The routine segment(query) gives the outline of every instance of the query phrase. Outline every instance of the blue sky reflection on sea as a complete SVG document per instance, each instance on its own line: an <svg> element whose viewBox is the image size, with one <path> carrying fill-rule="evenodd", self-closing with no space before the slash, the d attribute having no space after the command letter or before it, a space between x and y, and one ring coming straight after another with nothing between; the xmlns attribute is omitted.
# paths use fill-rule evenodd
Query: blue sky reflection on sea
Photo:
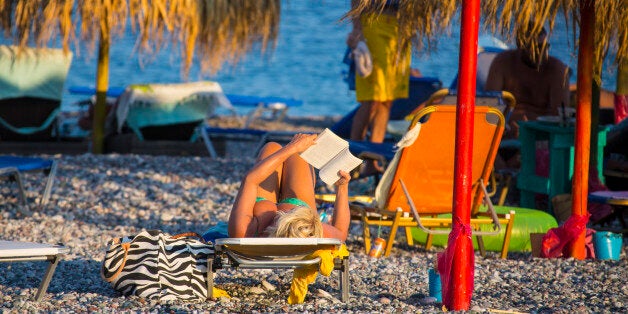
<svg viewBox="0 0 628 314"><path fill-rule="evenodd" d="M219 82L226 93L246 95L275 96L299 99L304 102L303 106L290 109L291 115L343 115L356 106L354 91L349 91L340 73L347 68L341 61L346 48L345 41L350 25L339 20L349 7L349 1L283 1L279 37L275 50L264 55L252 53L234 67L226 65L216 76L201 76L195 67L187 79L192 81L205 79ZM179 52L168 46L150 60L142 60L133 53L134 36L125 36L114 41L111 48L110 77L109 86L124 86L134 83L175 83L185 81L181 74ZM459 25L452 25L451 34L439 40L437 51L413 56L413 66L419 68L424 76L439 77L445 87L449 86L457 71L459 42ZM90 54L84 46L75 55L65 86L95 86L96 54ZM573 49L573 37L565 31L564 21L560 18L551 39L551 53L575 69L570 81L575 82L575 70L578 56ZM611 90L615 89L616 72L605 70L603 74L603 87ZM67 109L85 96L70 95L66 90L62 106Z"/></svg>

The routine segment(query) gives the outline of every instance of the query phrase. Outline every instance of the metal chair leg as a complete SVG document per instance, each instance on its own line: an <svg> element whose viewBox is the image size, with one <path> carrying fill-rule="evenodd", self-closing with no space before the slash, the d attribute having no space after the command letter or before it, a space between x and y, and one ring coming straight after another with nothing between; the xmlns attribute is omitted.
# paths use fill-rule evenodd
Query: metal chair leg
<svg viewBox="0 0 628 314"><path fill-rule="evenodd" d="M343 302L347 302L349 298L350 291L349 278L349 259L348 257L341 259L340 279L341 297L341 301Z"/></svg>
<svg viewBox="0 0 628 314"><path fill-rule="evenodd" d="M57 162L53 161L50 169L48 175L44 192L41 199L40 200L40 204L41 206L46 205L50 197L53 184L56 173L57 167Z"/></svg>
<svg viewBox="0 0 628 314"><path fill-rule="evenodd" d="M20 196L20 198L22 206L26 207L27 205L27 199L25 189L20 173L16 171L14 174L14 177L18 185Z"/></svg>
<svg viewBox="0 0 628 314"><path fill-rule="evenodd" d="M214 259L209 257L208 256L207 263L207 275L206 273L207 281L207 298L209 299L213 298L213 288L214 284L213 267L213 263Z"/></svg>
<svg viewBox="0 0 628 314"><path fill-rule="evenodd" d="M35 297L35 301L41 301L41 300L47 289L55 271L58 264L61 259L61 255L56 255L49 261L50 263L39 287Z"/></svg>

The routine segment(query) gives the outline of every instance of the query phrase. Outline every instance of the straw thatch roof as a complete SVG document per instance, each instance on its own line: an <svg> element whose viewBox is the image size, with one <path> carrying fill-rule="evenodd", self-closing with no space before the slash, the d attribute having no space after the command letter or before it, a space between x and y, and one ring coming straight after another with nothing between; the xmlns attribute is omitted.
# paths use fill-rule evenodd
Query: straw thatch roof
<svg viewBox="0 0 628 314"><path fill-rule="evenodd" d="M45 46L59 42L66 51L70 46L79 42L86 43L93 48L101 36L113 38L123 35L129 25L137 37L136 48L139 54L152 54L168 43L179 48L183 57L182 69L186 74L193 63L198 62L203 72L214 73L225 63L235 63L246 53L254 48L266 49L274 46L278 31L280 8L280 0L216 0L212 1L190 0L0 0L0 26L6 37L13 38L15 44L23 47L27 45Z"/></svg>
<svg viewBox="0 0 628 314"><path fill-rule="evenodd" d="M563 18L572 28L574 39L573 44L578 44L575 35L578 30L579 12L579 0L532 0L528 1L514 0L481 0L481 8L484 27L512 42L534 42L543 26L547 26L548 33L550 37L558 18ZM417 48L422 49L426 43L428 49L435 45L437 37L449 31L452 21L459 16L462 1L450 0L401 0L398 15L400 23L400 40L404 43L413 42ZM628 61L628 0L596 0L595 5L596 10L595 51L595 75L599 80L602 62L607 53L611 51L615 53L615 64L620 64ZM345 17L350 19L371 12L381 12L387 0L353 0L356 5Z"/></svg>

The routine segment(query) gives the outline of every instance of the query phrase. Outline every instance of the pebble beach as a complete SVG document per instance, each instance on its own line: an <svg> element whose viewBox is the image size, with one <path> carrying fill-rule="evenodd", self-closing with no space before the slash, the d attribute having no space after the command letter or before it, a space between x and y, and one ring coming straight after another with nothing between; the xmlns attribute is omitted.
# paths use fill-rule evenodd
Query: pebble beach
<svg viewBox="0 0 628 314"><path fill-rule="evenodd" d="M122 296L100 277L100 268L108 242L111 238L136 234L145 229L157 229L173 234L191 231L202 233L220 221L226 221L242 177L253 164L253 153L241 145L228 146L226 157L219 158L134 155L45 155L59 162L51 200L43 207L32 205L27 213L19 205L16 184L0 180L0 233L3 240L28 241L54 244L62 243L71 250L59 264L43 301L35 302L33 298L46 267L44 262L0 263L0 311L8 313L64 312L171 312L233 313L338 312L363 313L417 312L436 313L443 311L442 305L428 295L428 271L443 248L437 247L427 250L420 245L395 244L390 257L377 259L368 256L363 249L359 222L352 223L350 235L346 243L350 253L350 300L346 303L339 302L338 279L336 273L329 277L319 276L310 287L304 303L290 306L286 301L293 271L222 269L216 273L216 285L231 296L199 302L165 302ZM625 245L618 260L577 260L569 258L542 259L532 257L530 252L511 252L504 261L493 251L482 257L476 252L475 260L474 289L469 313L628 313L628 259ZM43 175L29 172L24 178L30 204L36 204L43 189ZM355 181L351 186L358 186L364 182Z"/></svg>

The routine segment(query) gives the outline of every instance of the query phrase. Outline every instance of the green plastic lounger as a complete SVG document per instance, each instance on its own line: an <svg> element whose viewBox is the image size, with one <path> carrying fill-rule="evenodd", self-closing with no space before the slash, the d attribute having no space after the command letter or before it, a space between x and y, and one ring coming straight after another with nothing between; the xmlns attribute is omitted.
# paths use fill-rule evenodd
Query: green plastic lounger
<svg viewBox="0 0 628 314"><path fill-rule="evenodd" d="M26 193L23 182L22 173L32 171L41 171L46 174L45 187L40 202L41 207L48 202L50 196L55 175L56 174L57 164L55 160L33 157L20 157L16 156L0 155L0 176L8 177L15 180L19 186L21 206L27 206L27 200Z"/></svg>
<svg viewBox="0 0 628 314"><path fill-rule="evenodd" d="M57 266L63 255L70 251L68 248L60 245L53 245L29 242L9 241L0 240L0 262L44 261L47 261L49 264L35 296L35 301L40 301L46 291L55 271Z"/></svg>
<svg viewBox="0 0 628 314"><path fill-rule="evenodd" d="M72 52L64 53L62 49L40 48L26 48L21 50L14 46L0 45L0 139L10 141L40 141L53 139L57 116L60 111L63 89L72 59Z"/></svg>
<svg viewBox="0 0 628 314"><path fill-rule="evenodd" d="M185 125L192 125L187 135L192 143L197 139L196 128L203 124L206 118L210 117L219 106L235 113L235 110L224 94L221 87L218 83L209 81L200 81L196 82L173 84L130 84L118 98L115 114L117 123L116 127L118 133L122 133L123 126L127 126L135 133L139 140L145 140L144 128L167 128L166 133L171 133L178 130Z"/></svg>

